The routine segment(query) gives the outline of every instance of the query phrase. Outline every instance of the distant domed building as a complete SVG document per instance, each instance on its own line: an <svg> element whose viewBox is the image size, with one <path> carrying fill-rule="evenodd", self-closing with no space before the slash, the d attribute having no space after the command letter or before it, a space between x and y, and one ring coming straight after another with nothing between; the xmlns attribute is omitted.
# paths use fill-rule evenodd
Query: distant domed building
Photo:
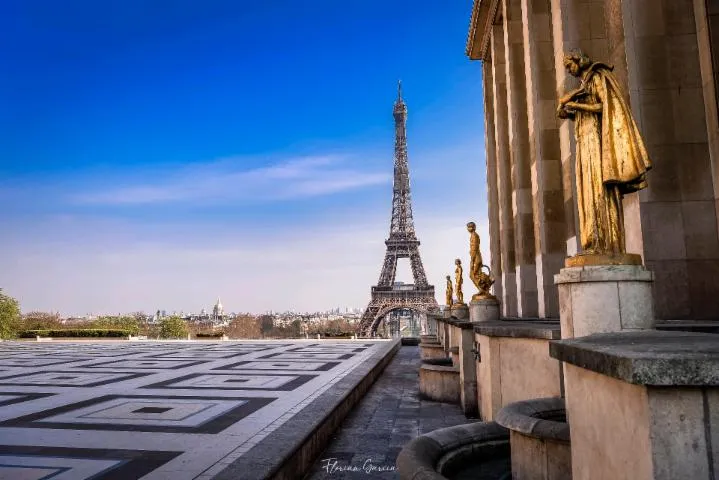
<svg viewBox="0 0 719 480"><path fill-rule="evenodd" d="M221 319L224 315L223 306L222 306L220 298L218 297L217 301L213 308L213 319Z"/></svg>

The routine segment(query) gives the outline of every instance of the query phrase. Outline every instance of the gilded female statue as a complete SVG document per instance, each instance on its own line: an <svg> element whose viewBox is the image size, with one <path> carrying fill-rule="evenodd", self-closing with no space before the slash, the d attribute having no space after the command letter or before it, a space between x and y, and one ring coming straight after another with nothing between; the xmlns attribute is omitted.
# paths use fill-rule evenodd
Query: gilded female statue
<svg viewBox="0 0 719 480"><path fill-rule="evenodd" d="M464 305L462 287L463 282L462 273L463 275L463 270L460 259L456 259L455 262L456 267L455 272L455 285L457 301L457 305Z"/></svg>
<svg viewBox="0 0 719 480"><path fill-rule="evenodd" d="M453 303L453 288L450 275L447 275L446 278L447 282L446 291L446 306L451 307Z"/></svg>
<svg viewBox="0 0 719 480"><path fill-rule="evenodd" d="M489 298L494 298L489 291L494 282L494 279L489 271L489 267L483 264L482 260L482 256L480 248L480 238L476 231L476 224L470 221L467 225L467 229L470 234L470 264L469 277L475 285L479 292L471 297L473 301ZM481 270L485 267L489 273L485 273Z"/></svg>
<svg viewBox="0 0 719 480"><path fill-rule="evenodd" d="M580 240L583 251L580 255L600 255L609 263L625 263L630 256L625 255L625 241L622 204L623 195L647 188L645 174L651 167L651 162L629 107L622 96L618 82L612 71L614 67L598 62L592 62L588 56L579 50L574 50L564 56L564 66L570 74L580 79L580 87L561 97L557 111L559 118L575 120L576 153L576 183Z"/></svg>

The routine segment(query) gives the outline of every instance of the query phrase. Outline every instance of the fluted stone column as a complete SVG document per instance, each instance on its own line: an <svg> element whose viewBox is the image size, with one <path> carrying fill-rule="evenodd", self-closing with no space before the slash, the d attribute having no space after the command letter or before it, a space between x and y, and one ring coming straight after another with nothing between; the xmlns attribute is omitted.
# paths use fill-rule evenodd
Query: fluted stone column
<svg viewBox="0 0 719 480"><path fill-rule="evenodd" d="M497 169L497 198L501 259L501 269L502 295L497 297L501 299L502 316L511 317L517 316L517 298L514 225L512 214L512 187L509 149L507 95L507 82L503 25L493 25L491 39L491 53L492 103L494 115L495 139L495 154Z"/></svg>
<svg viewBox="0 0 719 480"><path fill-rule="evenodd" d="M554 277L563 266L566 250L564 211L559 130L559 123L555 114L557 99L555 84L554 48L552 43L550 5L549 0L521 0L527 94L527 112L530 143L529 147L531 168L532 198L534 207L534 228L537 275L538 309L540 317L559 317L559 302L557 289L554 284Z"/></svg>
<svg viewBox="0 0 719 480"><path fill-rule="evenodd" d="M500 252L501 248L499 206L496 150L495 129L495 115L493 102L489 95L484 94L485 124L486 168L488 202L489 232L489 243L491 255L490 260L490 267L495 278L494 295L498 298L503 298L503 293L501 257L494 252ZM483 73L483 92L491 92L493 87L493 80L491 62L484 61L482 65Z"/></svg>
<svg viewBox="0 0 719 480"><path fill-rule="evenodd" d="M530 161L530 148L527 112L527 98L521 0L504 0L502 5L506 62L507 88L508 130L510 146L510 161L512 172L512 202L515 231L515 248L517 259L517 309L519 317L533 317L538 315L537 284L535 260L534 226Z"/></svg>

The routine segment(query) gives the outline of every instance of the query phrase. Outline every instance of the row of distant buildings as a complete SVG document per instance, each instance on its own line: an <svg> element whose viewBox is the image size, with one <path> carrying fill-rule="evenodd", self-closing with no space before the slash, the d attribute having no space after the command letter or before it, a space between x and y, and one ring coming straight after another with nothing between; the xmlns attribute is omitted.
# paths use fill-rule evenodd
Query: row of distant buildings
<svg viewBox="0 0 719 480"><path fill-rule="evenodd" d="M177 316L189 322L204 323L210 323L216 326L226 326L239 316L271 316L274 327L286 327L298 320L303 323L316 324L334 320L345 320L351 323L359 321L363 312L362 308L346 307L339 307L323 312L297 312L293 310L286 312L268 311L260 315L249 313L226 313L219 297L217 301L209 311L203 308L199 313L189 313L173 311L169 312L163 309L159 309L152 315L146 315L145 320L151 323L157 323L170 316ZM70 323L94 320L98 317L92 314L84 317L71 318L65 319L65 322Z"/></svg>

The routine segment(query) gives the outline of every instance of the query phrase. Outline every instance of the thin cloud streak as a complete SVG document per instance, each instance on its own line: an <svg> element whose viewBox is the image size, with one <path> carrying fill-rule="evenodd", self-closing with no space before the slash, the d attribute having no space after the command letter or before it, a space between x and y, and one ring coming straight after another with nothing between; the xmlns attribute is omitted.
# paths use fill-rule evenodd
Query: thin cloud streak
<svg viewBox="0 0 719 480"><path fill-rule="evenodd" d="M350 157L337 155L324 155L289 159L270 166L244 170L239 167L244 163L241 158L231 158L202 165L195 165L163 178L152 184L144 183L81 193L70 197L76 203L87 205L122 206L194 201L217 203L230 201L237 202L244 200L257 201L287 200L333 194L345 191L389 183L392 176L386 172L366 172L342 166Z"/></svg>

